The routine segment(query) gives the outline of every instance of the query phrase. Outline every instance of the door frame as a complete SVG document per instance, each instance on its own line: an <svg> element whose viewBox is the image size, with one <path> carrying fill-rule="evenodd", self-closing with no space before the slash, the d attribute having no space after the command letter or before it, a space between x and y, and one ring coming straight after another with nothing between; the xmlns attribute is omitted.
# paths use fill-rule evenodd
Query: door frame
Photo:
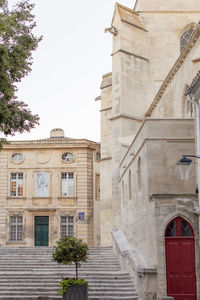
<svg viewBox="0 0 200 300"><path fill-rule="evenodd" d="M34 218L34 246L37 247L38 247L36 244L36 224L37 226L36 222L36 218L40 218L44 217L48 219L48 225L47 223L48 228L47 235L47 245L43 246L40 247L48 247L49 245L49 216L41 215L35 215Z"/></svg>
<svg viewBox="0 0 200 300"><path fill-rule="evenodd" d="M198 273L196 269L196 255L195 239L193 227L191 225L186 219L180 216L177 216L170 221L165 228L165 244L164 242L165 248L165 263L166 279L166 283L167 295L169 295L168 278L168 264L167 257L169 253L167 248L170 240L176 242L180 243L181 246L181 242L185 240L191 241L192 249L192 267L195 273L191 273L194 277L195 290L194 295L195 293L195 299L197 299L197 273ZM176 219L176 226L176 234L174 234L173 231L171 236L167 235L167 233L169 234L169 230L168 233L167 231L170 227L170 226ZM181 227L181 221L183 221L187 224L189 229L189 233L182 234Z"/></svg>

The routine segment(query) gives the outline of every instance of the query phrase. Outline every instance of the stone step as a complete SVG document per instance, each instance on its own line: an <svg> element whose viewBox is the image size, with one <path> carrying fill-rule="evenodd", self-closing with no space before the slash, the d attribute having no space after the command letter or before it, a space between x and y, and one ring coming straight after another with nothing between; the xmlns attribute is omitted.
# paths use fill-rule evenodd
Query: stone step
<svg viewBox="0 0 200 300"><path fill-rule="evenodd" d="M109 298L103 297L99 298L99 296L90 296L89 300L136 300L139 298L136 296L131 297L129 296L121 296L120 298L117 296L110 296ZM34 295L30 296L1 296L0 294L0 299L7 300L38 300L38 296ZM62 299L62 297L60 296L55 296L53 297L49 297L48 300L53 300Z"/></svg>
<svg viewBox="0 0 200 300"><path fill-rule="evenodd" d="M34 295L43 296L48 296L51 292L51 297L57 296L57 292L55 290L55 292L50 290L50 291L44 289L40 289L40 288L36 291L31 291L31 294L29 290L25 290L25 289L20 291L16 290L6 291L8 290L3 291L2 289L1 294L2 295L3 293L4 297L9 296L30 296ZM89 291L88 295L89 299L94 296L97 297L98 295L99 299L102 299L102 297L105 297L105 299L110 299L110 297L115 296L120 297L122 296L137 297L136 293L128 292L124 293L126 292L110 291L111 292L102 291L96 292L98 291L92 292L94 291ZM119 297L118 299L120 299Z"/></svg>
<svg viewBox="0 0 200 300"><path fill-rule="evenodd" d="M23 287L36 287L36 288L40 286L57 288L59 285L59 280L58 280L54 282L33 282L29 283L19 282L0 282L0 288L3 289L4 289L16 286L18 287L22 286ZM88 281L88 283L89 287L98 289L100 286L100 288L104 287L106 289L110 289L111 287L115 289L119 288L119 284L120 285L120 289L128 289L128 288L135 291L135 289L133 289L133 287L132 283L128 283L110 282L109 283L105 282L94 282Z"/></svg>
<svg viewBox="0 0 200 300"><path fill-rule="evenodd" d="M60 265L52 260L52 256L53 248L38 247L30 248L8 248L0 248L0 299L21 300L38 300L38 296L50 296L49 300L63 299L57 293L59 282L63 277L75 277L75 268L74 264L70 265ZM88 282L89 288L89 300L137 300L137 294L128 274L123 272L121 272L119 263L114 254L111 247L105 247L103 248L90 248L89 258L87 263L83 263L79 269L79 278L83 278Z"/></svg>
<svg viewBox="0 0 200 300"><path fill-rule="evenodd" d="M72 273L72 272L66 274L66 272L64 273L61 272L57 273L52 272L48 273L39 273L37 272L33 273L23 272L17 271L17 272L12 274L12 276L14 279L27 277L25 278L29 279L29 277L34 278L44 278L44 276L47 278L51 278L66 276L73 277L75 272ZM108 278L115 279L120 279L126 280L131 277L126 273L115 272L111 272L111 273L107 271L108 272L92 272L88 273L88 272L81 271L80 274L82 276L95 279L96 278L101 278L107 280ZM6 277L10 278L10 272L6 271L8 272L0 272L0 278L6 278Z"/></svg>
<svg viewBox="0 0 200 300"><path fill-rule="evenodd" d="M19 259L19 257L15 259L15 257L7 259L5 256L2 260L0 257L0 265L2 265L6 263L6 262L9 264L30 264L36 264L40 263L45 264L50 264L54 265L57 264L56 262L49 257L49 259L44 259L39 257L34 259L35 258L25 258L23 257ZM90 265L99 264L119 265L119 263L117 260L113 260L100 258L98 259L88 259L87 262L82 262L81 265L85 265L92 264ZM57 265L61 265L63 264L59 264ZM72 264L73 266L73 263Z"/></svg>
<svg viewBox="0 0 200 300"><path fill-rule="evenodd" d="M59 287L59 283L55 284L41 284L35 285L37 284L25 283L27 284L16 285L12 284L6 285L0 285L0 289L1 291L5 291L8 293L12 293L17 291L24 292L24 291L34 293L34 291L46 291L52 293L53 292L57 293L57 291ZM104 284L100 285L93 285L89 283L89 289L90 293L102 292L102 287L103 289L103 293L113 293L117 292L136 293L132 286L128 286L116 285L105 286Z"/></svg>

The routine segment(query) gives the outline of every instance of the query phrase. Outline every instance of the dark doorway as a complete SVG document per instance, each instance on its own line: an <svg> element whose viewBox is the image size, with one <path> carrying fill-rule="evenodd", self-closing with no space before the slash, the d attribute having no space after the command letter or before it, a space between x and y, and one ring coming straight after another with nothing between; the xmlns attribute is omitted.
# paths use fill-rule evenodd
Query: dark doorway
<svg viewBox="0 0 200 300"><path fill-rule="evenodd" d="M49 226L49 217L47 216L36 216L35 219L35 246L48 246L48 242Z"/></svg>

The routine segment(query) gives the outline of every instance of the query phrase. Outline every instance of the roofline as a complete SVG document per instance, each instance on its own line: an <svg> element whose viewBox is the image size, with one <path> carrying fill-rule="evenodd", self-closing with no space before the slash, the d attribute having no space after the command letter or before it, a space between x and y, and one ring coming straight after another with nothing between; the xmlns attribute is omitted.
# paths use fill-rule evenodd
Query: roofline
<svg viewBox="0 0 200 300"><path fill-rule="evenodd" d="M121 3L116 2L113 15L111 25L113 24L115 14L116 8L117 10L120 6L123 10L124 9L130 12L135 14L135 15L139 16L139 14L135 11L132 9L130 9L130 8L120 4Z"/></svg>
<svg viewBox="0 0 200 300"><path fill-rule="evenodd" d="M139 16L139 14L135 11L132 9L121 4L117 2L116 1L116 6L119 7L120 7L126 10Z"/></svg>
<svg viewBox="0 0 200 300"><path fill-rule="evenodd" d="M95 142L90 140L82 139L74 139L64 140L57 138L58 139L52 138L48 138L50 139L32 140L10 141L8 141L4 144L3 145L3 149L20 148L69 148L97 148L100 146L100 142Z"/></svg>
<svg viewBox="0 0 200 300"><path fill-rule="evenodd" d="M135 3L133 10L134 9L135 11L136 7L137 3L138 5L138 0L136 0Z"/></svg>

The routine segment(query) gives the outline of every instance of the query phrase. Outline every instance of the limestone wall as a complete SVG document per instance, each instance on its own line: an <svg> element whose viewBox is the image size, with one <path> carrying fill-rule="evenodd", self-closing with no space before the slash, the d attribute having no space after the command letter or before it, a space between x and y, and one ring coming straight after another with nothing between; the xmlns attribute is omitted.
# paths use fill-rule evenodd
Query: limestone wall
<svg viewBox="0 0 200 300"><path fill-rule="evenodd" d="M84 240L91 246L97 243L99 232L99 220L94 225L94 214L97 214L96 210L99 210L99 205L94 205L95 197L95 174L99 174L99 161L96 160L96 152L100 152L99 145L89 141L78 141L78 142L55 140L49 139L49 140L26 142L12 142L5 146L0 154L2 167L0 173L0 181L2 185L0 196L0 204L2 208L0 215L1 225L1 246L34 246L34 238L35 234L34 221L35 216L49 216L49 246L53 246L60 237L60 228L61 216L74 216L74 230L75 236ZM16 242L10 241L9 233L10 231L10 216L16 216L20 214L23 218L23 240ZM61 174L66 172L74 174L74 191L73 196L62 196L61 189ZM23 173L23 195L17 196L11 195L11 173ZM38 173L45 173L48 179L48 185L44 196L38 196L36 190L36 177ZM73 154L73 160L69 162L62 161L62 154L67 152ZM20 162L13 162L12 157L14 153L21 153L24 159ZM79 212L84 213L84 218L82 221L79 217Z"/></svg>
<svg viewBox="0 0 200 300"><path fill-rule="evenodd" d="M166 282L164 232L164 228L170 220L178 215L182 216L194 223L194 228L197 228L197 216L195 215L196 199L196 182L195 165L192 167L188 181L181 181L176 162L182 157L183 151L193 154L195 150L194 135L194 125L193 120L182 119L149 119L144 122L120 164L120 174L119 183L121 194L120 210L121 230L126 238L131 252L127 255L119 254L124 265L131 274L139 289L139 294L143 286L143 292L148 299L147 293L157 294L158 298L166 295ZM139 267L130 268L127 263L127 259L133 262L130 264L137 266L139 257L143 259L144 279L147 275L147 282L138 280L140 279ZM154 288L147 290L144 289L144 285L149 284L152 279ZM152 201L155 197L160 200ZM196 244L196 252L198 248ZM137 252L137 256L133 255Z"/></svg>
<svg viewBox="0 0 200 300"><path fill-rule="evenodd" d="M163 89L163 93L162 98L158 103L153 111L152 110L151 116L154 118L158 117L161 118L165 118L169 117L173 118L194 117L195 115L195 108L191 106L184 95L185 90L191 83L196 74L199 70L200 64L199 60L200 58L200 41L199 38L196 42L195 47L193 47L185 58L183 57L180 61L180 67L177 72L179 60L177 60L177 64L173 67L176 71L173 76L173 68L172 71L172 76L171 80L167 80L167 86Z"/></svg>

